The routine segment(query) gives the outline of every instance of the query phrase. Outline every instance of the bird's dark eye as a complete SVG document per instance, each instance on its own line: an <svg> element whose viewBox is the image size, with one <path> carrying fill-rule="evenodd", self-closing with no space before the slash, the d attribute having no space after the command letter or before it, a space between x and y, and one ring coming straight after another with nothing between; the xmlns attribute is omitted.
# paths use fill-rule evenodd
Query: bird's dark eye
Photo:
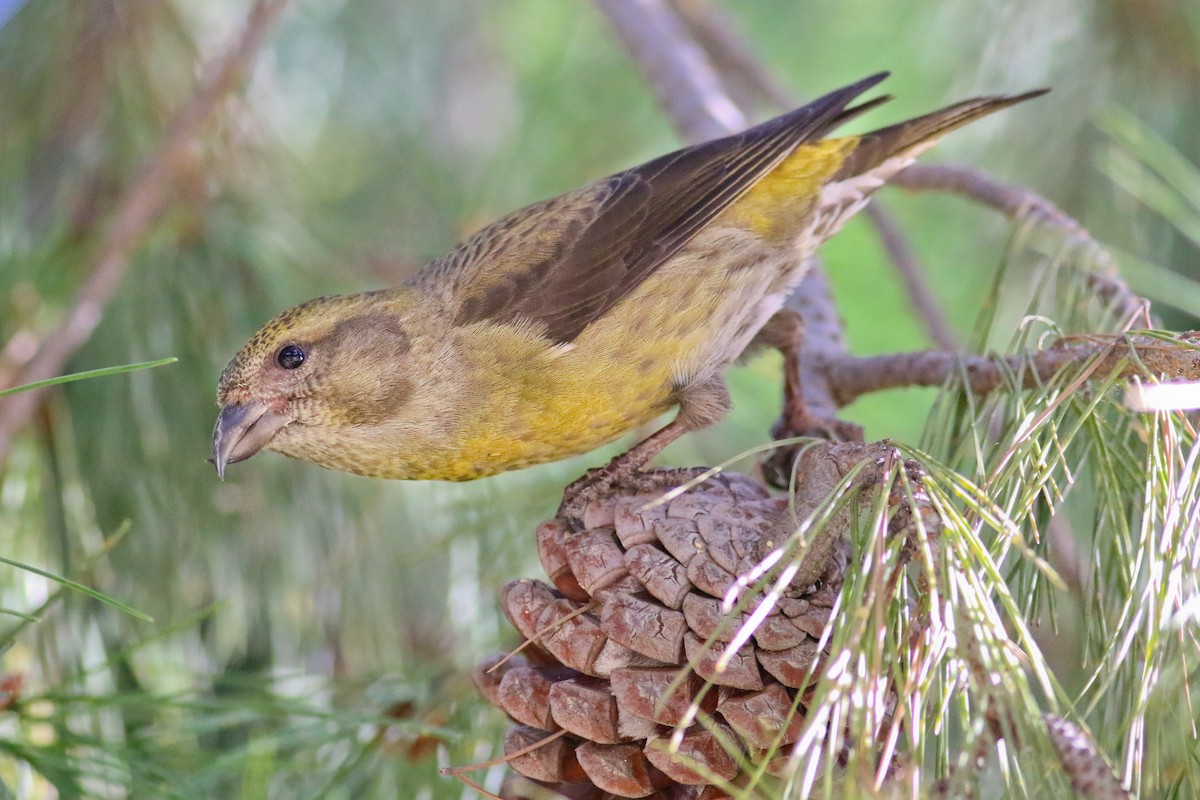
<svg viewBox="0 0 1200 800"><path fill-rule="evenodd" d="M301 366L306 359L306 355L303 349L295 345L287 345L280 349L276 357L276 361L282 369L292 370Z"/></svg>

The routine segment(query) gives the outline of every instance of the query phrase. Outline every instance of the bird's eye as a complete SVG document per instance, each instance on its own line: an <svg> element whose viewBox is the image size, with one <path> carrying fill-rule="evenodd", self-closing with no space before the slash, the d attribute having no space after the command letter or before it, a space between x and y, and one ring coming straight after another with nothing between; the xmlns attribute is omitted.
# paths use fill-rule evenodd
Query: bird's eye
<svg viewBox="0 0 1200 800"><path fill-rule="evenodd" d="M276 357L277 364L284 369L291 370L296 369L302 365L306 359L306 355L303 349L295 345L287 345L280 349Z"/></svg>

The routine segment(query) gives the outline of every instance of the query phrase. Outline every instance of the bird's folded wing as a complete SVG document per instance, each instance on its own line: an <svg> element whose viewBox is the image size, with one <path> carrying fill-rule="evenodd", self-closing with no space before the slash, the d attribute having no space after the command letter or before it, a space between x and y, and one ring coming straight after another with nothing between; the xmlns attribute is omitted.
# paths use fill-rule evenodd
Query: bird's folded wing
<svg viewBox="0 0 1200 800"><path fill-rule="evenodd" d="M416 278L416 283L453 289L458 325L487 320L498 322L528 322L542 326L545 335L558 343L570 343L587 327L633 291L712 220L771 171L800 145L819 139L843 121L887 99L881 98L847 109L849 102L887 76L883 72L831 93L807 105L744 132L671 153L570 194L526 208L483 229Z"/></svg>

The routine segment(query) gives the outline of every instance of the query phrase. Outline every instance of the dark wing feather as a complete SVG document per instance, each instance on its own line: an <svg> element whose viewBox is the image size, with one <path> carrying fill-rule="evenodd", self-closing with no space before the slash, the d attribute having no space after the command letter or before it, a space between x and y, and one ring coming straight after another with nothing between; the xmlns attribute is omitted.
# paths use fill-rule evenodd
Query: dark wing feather
<svg viewBox="0 0 1200 800"><path fill-rule="evenodd" d="M847 108L852 99L887 77L883 72L829 94L805 106L736 135L685 148L598 182L586 202L569 205L561 197L509 216L473 237L422 277L433 282L453 276L460 305L456 320L459 325L485 320L504 322L528 320L543 324L545 335L561 343L571 342L589 325L635 289L721 212L777 166L801 144L824 136L831 128L880 101ZM506 235L536 212L570 214L570 219L550 218L517 236Z"/></svg>

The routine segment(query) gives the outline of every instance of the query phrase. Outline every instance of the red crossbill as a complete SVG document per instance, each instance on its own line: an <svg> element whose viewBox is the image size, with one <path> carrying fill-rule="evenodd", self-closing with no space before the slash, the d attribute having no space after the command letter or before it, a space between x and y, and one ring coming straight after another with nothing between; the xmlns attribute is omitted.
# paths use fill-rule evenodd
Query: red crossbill
<svg viewBox="0 0 1200 800"><path fill-rule="evenodd" d="M626 454L624 465L637 469L677 435L719 420L730 405L722 374L742 353L804 275L807 257L868 201L871 193L954 127L1041 93L976 98L863 135L824 139L833 128L888 98L849 105L887 73L865 79L739 134L688 147L505 216L471 236L399 288L311 300L282 313L255 334L221 373L212 456L218 472L265 449L359 475L404 479L468 480L587 452L678 406L674 421Z"/></svg>

